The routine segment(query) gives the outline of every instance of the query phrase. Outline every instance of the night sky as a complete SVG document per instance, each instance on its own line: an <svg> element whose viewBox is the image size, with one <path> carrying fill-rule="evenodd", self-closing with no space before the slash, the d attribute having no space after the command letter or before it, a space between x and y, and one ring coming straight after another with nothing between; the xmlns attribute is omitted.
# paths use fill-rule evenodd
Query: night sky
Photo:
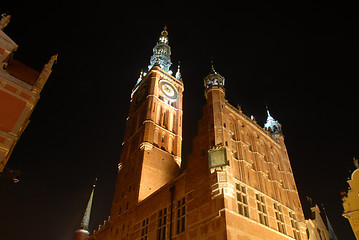
<svg viewBox="0 0 359 240"><path fill-rule="evenodd" d="M161 1L149 1L145 5L139 2L109 2L105 1L49 1L45 2L27 1L21 5L14 0L1 4L1 13L7 12L13 16L5 31L20 47L13 57L39 71L53 54L59 53L58 60L31 117L31 121L15 148L8 163L9 168L21 171L20 182L15 184L5 181L0 182L0 238L6 240L34 239L41 240L72 240L81 221L94 179L98 177L90 226L91 232L109 216L131 92L142 68L147 69L152 51L165 24L168 28L174 72L180 60L184 86L183 149L184 160L191 151L191 142L197 131L197 121L201 118L204 99L203 79L210 71L209 61L213 56L216 70L226 78L226 97L233 106L240 104L246 116L253 115L262 127L266 119L266 103L272 116L282 124L285 139L298 189L305 212L309 211L305 196L311 196L315 204L324 204L333 227L339 239L355 239L348 222L342 215L341 192L348 188L346 181L354 169L352 158L359 157L358 98L358 64L359 47L357 35L358 15L353 6L322 4L281 5L257 4L250 6L237 2L208 2L200 6L178 1L175 5Z"/></svg>

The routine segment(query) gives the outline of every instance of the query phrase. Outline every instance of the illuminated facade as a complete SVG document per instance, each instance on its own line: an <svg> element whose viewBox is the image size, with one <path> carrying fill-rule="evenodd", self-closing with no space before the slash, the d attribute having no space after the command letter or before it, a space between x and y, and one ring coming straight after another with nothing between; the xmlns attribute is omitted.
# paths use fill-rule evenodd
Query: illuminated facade
<svg viewBox="0 0 359 240"><path fill-rule="evenodd" d="M225 79L213 68L204 79L205 95L207 102L203 108L203 118L198 122L198 134L193 140L193 152L188 156L186 169L181 172L182 120L182 95L184 87L179 70L173 77L170 71L170 48L168 44L168 35L166 28L162 33L151 57L149 73L141 75L131 94L131 102L118 170L118 175L110 219L88 238L97 240L128 239L162 239L234 239L243 240L253 239L262 240L307 239L303 213L280 125L269 113L264 129L253 120L244 115L241 110L232 106L225 98Z"/></svg>
<svg viewBox="0 0 359 240"><path fill-rule="evenodd" d="M344 209L343 216L349 220L351 226L354 233L356 237L356 239L359 239L359 167L358 160L354 158L354 162L357 168L352 174L350 179L347 181L350 187L349 188L347 194L343 197L342 202L343 200L343 207Z"/></svg>
<svg viewBox="0 0 359 240"><path fill-rule="evenodd" d="M51 57L50 61L44 67L40 73L13 58L14 52L17 50L18 46L14 41L3 32L3 30L10 20L10 15L3 14L0 23L0 176L4 169L6 164L16 144L29 122L29 118L36 104L40 97L40 93L52 71L51 70L55 60L57 59L57 55Z"/></svg>

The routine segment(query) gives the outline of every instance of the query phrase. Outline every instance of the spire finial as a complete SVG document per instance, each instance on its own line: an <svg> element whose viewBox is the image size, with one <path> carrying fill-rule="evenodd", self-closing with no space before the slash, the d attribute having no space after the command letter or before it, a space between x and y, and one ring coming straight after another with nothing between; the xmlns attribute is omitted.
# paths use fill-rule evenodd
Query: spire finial
<svg viewBox="0 0 359 240"><path fill-rule="evenodd" d="M162 30L161 35L159 39L159 43L169 44L168 43L168 36L167 27L165 24L163 31Z"/></svg>
<svg viewBox="0 0 359 240"><path fill-rule="evenodd" d="M214 59L212 56L210 62L211 66L211 70L213 73L217 73L216 72L214 68Z"/></svg>
<svg viewBox="0 0 359 240"><path fill-rule="evenodd" d="M267 114L269 119L270 116L271 117L267 103L265 103Z"/></svg>

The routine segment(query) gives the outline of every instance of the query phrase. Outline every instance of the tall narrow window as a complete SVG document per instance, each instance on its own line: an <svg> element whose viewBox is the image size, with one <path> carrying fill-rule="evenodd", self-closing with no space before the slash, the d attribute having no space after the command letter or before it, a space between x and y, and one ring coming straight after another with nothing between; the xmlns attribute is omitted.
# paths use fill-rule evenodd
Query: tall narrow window
<svg viewBox="0 0 359 240"><path fill-rule="evenodd" d="M261 194L256 194L256 200L258 212L259 220L260 223L265 225L268 226L269 226L267 210L265 202L265 200L264 196L260 195Z"/></svg>
<svg viewBox="0 0 359 240"><path fill-rule="evenodd" d="M149 218L147 218L142 221L141 230L141 235L140 240L147 240L148 238L148 228Z"/></svg>
<svg viewBox="0 0 359 240"><path fill-rule="evenodd" d="M161 122L161 106L159 106L157 107L156 122L157 124L162 125L160 124Z"/></svg>
<svg viewBox="0 0 359 240"><path fill-rule="evenodd" d="M172 149L172 145L173 141L171 135L170 135L168 139L168 152L171 152L169 153L173 152Z"/></svg>
<svg viewBox="0 0 359 240"><path fill-rule="evenodd" d="M185 198L183 198L177 202L177 213L176 217L177 217L176 221L177 221L176 233L178 234L185 231Z"/></svg>
<svg viewBox="0 0 359 240"><path fill-rule="evenodd" d="M169 131L173 131L173 117L174 117L172 113L172 112L169 111L168 114L169 114L168 119L168 129Z"/></svg>
<svg viewBox="0 0 359 240"><path fill-rule="evenodd" d="M168 129L168 122L169 114L168 110L164 112L163 115L163 121L162 126L167 129Z"/></svg>
<svg viewBox="0 0 359 240"><path fill-rule="evenodd" d="M301 240L301 239L298 223L295 213L293 213L289 212L289 215L290 219L293 232L294 238L297 240Z"/></svg>
<svg viewBox="0 0 359 240"><path fill-rule="evenodd" d="M248 205L246 189L245 187L240 185L241 184L236 184L236 193L237 197L238 213L246 217L249 217Z"/></svg>
<svg viewBox="0 0 359 240"><path fill-rule="evenodd" d="M276 203L274 203L274 207L276 218L278 229L278 231L282 233L287 234L287 233L284 220L283 214L282 207Z"/></svg>
<svg viewBox="0 0 359 240"><path fill-rule="evenodd" d="M158 213L158 217L157 234L157 240L165 240L166 238L166 233L167 215L167 208L164 209L159 211Z"/></svg>

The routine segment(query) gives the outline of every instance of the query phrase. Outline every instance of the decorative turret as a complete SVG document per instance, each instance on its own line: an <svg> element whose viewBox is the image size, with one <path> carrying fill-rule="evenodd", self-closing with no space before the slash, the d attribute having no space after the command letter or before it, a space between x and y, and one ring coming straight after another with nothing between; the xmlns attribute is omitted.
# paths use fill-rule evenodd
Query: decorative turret
<svg viewBox="0 0 359 240"><path fill-rule="evenodd" d="M167 72L171 73L169 68L172 65L170 57L171 55L171 50L169 45L168 44L168 36L167 27L165 26L163 31L162 31L158 41L156 45L153 49L153 54L151 57L150 61L150 65L148 66L148 70L149 70L154 66L158 66L160 67Z"/></svg>
<svg viewBox="0 0 359 240"><path fill-rule="evenodd" d="M92 205L94 192L95 188L95 184L94 183L92 190L84 215L82 221L78 230L76 230L76 240L85 240L89 235L89 223L91 212Z"/></svg>
<svg viewBox="0 0 359 240"><path fill-rule="evenodd" d="M267 109L267 116L268 114L267 120L264 126L264 129L272 134L280 134L282 133L281 124L270 115L268 108Z"/></svg>
<svg viewBox="0 0 359 240"><path fill-rule="evenodd" d="M204 79L204 85L206 89L210 88L213 86L219 86L224 87L225 83L225 78L215 71L213 64L213 61L211 61L211 71Z"/></svg>
<svg viewBox="0 0 359 240"><path fill-rule="evenodd" d="M143 69L142 68L138 79L136 85L140 82L141 82L142 79L144 75Z"/></svg>
<svg viewBox="0 0 359 240"><path fill-rule="evenodd" d="M34 85L33 86L32 91L39 94L43 88L50 75L51 74L53 65L57 62L58 54L56 54L52 56L47 64L45 64L43 68Z"/></svg>
<svg viewBox="0 0 359 240"><path fill-rule="evenodd" d="M180 69L180 63L179 61L177 71L175 75L175 76L178 80L182 81L182 79Z"/></svg>

